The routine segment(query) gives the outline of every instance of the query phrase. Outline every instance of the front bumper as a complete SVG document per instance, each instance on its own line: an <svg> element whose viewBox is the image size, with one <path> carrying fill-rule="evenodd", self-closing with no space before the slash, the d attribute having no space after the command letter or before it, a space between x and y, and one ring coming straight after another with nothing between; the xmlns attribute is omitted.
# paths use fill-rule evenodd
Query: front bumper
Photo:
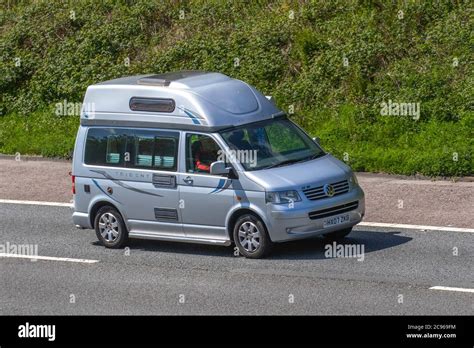
<svg viewBox="0 0 474 348"><path fill-rule="evenodd" d="M275 242L280 242L313 237L319 235L351 227L355 225L361 221L365 213L365 200L364 193L360 187L356 186L348 193L330 198L326 198L315 201L310 201L305 198L302 202L298 202L291 208L287 205L267 204L267 215L268 219L267 224L271 240ZM309 213L322 210L330 209L337 206L342 206L354 202L358 202L357 208L342 213L334 212L332 215L310 220ZM323 227L323 223L331 216L336 216L343 214L349 214L349 220L343 223L329 227Z"/></svg>

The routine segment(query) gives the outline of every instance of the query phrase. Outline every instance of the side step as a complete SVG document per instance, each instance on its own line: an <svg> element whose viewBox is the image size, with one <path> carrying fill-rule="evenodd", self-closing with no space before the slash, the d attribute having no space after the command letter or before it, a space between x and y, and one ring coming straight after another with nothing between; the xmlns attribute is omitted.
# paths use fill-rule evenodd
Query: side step
<svg viewBox="0 0 474 348"><path fill-rule="evenodd" d="M232 244L230 240L218 239L195 238L191 237L170 235L168 234L166 235L162 234L143 231L139 231L135 230L129 232L129 238L146 239L154 240L171 241L182 242L203 244L214 245L230 246Z"/></svg>

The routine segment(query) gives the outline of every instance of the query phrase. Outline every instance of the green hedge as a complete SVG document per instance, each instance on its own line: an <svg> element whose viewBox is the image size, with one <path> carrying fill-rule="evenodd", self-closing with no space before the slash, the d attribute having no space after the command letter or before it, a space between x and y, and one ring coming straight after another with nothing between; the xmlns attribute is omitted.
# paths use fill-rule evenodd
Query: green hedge
<svg viewBox="0 0 474 348"><path fill-rule="evenodd" d="M99 1L21 1L4 4L0 17L0 86L1 92L0 115L0 152L65 156L71 151L78 122L77 117L59 117L54 114L54 104L63 101L80 102L88 84L126 75L193 69L219 71L252 84L267 94L273 95L281 109L294 112L291 117L313 135L319 136L324 147L359 170L408 174L455 176L472 174L473 163L474 91L473 68L474 27L470 1L396 1L205 1ZM407 116L381 116L381 103L388 102L420 103L420 118L416 120ZM131 61L129 67L123 62L127 58ZM15 66L18 57L21 65Z"/></svg>

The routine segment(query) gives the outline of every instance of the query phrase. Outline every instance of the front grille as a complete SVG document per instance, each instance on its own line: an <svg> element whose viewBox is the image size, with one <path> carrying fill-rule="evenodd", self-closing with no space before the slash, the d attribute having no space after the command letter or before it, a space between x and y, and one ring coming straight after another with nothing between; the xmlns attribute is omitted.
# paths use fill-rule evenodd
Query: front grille
<svg viewBox="0 0 474 348"><path fill-rule="evenodd" d="M321 210L314 211L309 213L309 218L313 220L331 216L343 213L348 212L357 208L358 208L358 201L354 201L354 202L349 203L329 208Z"/></svg>
<svg viewBox="0 0 474 348"><path fill-rule="evenodd" d="M323 189L323 186L320 186L312 188L302 190L306 197L310 200L316 200L320 199L325 198L327 197ZM329 184L332 185L334 189L334 196L335 196L346 193L349 191L349 184L347 180L337 182Z"/></svg>

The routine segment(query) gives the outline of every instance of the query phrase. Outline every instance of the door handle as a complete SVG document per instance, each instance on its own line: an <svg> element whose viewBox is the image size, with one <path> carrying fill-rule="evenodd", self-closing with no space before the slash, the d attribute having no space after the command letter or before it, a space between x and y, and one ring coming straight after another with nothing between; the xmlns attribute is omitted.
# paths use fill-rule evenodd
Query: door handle
<svg viewBox="0 0 474 348"><path fill-rule="evenodd" d="M193 179L189 176L188 176L182 180L184 181L184 182L189 185L193 184Z"/></svg>

